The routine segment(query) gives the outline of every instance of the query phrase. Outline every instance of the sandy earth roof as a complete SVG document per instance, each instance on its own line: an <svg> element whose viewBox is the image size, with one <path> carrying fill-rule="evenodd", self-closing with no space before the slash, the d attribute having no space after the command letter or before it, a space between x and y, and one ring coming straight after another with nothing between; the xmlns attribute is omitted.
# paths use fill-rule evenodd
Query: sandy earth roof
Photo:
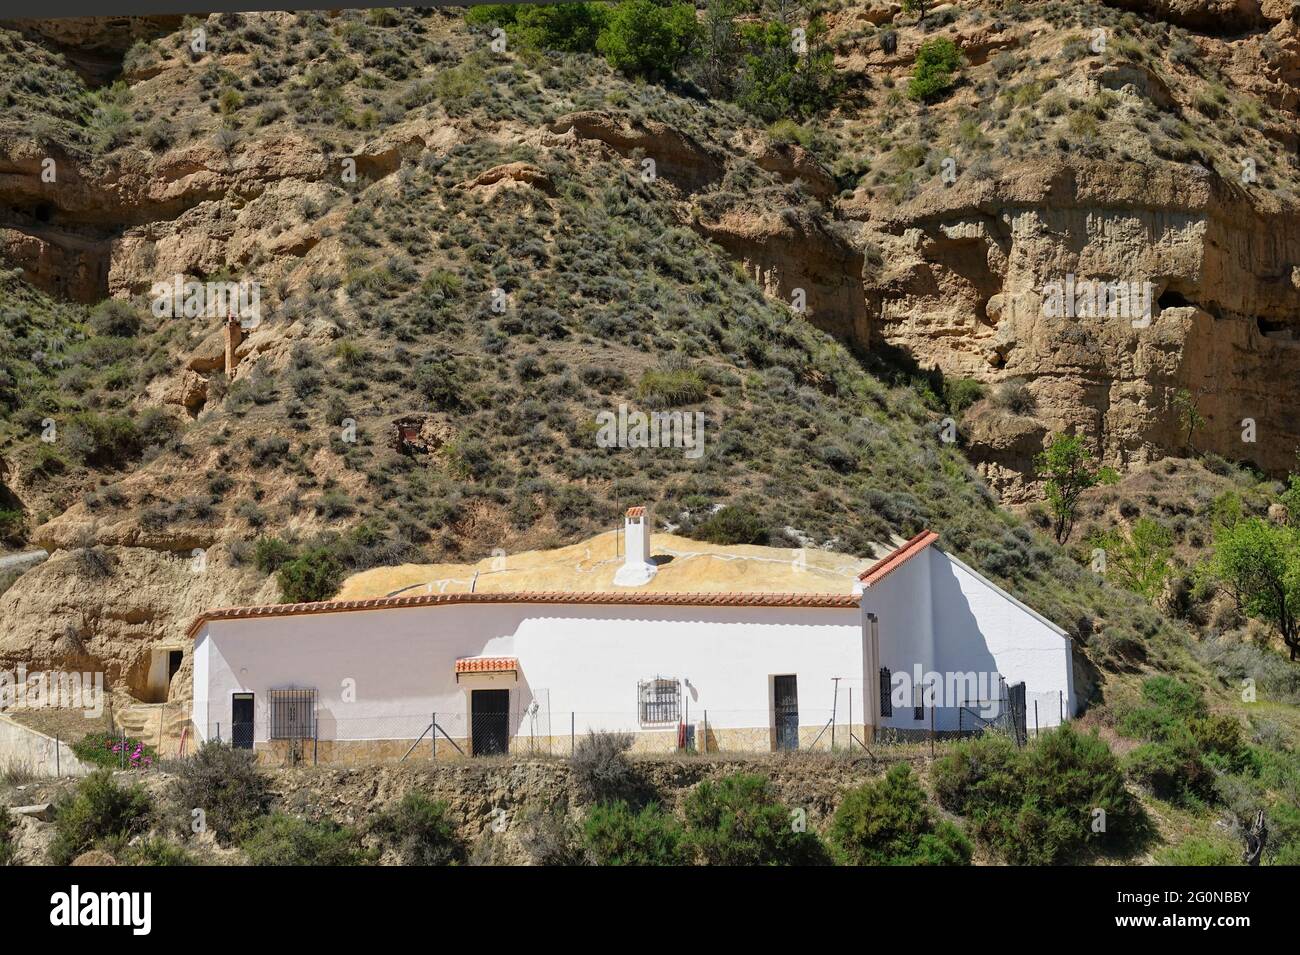
<svg viewBox="0 0 1300 955"><path fill-rule="evenodd" d="M714 545L666 533L654 533L651 542L652 559L658 563L658 572L647 585L632 588L615 586L612 579L622 563L625 541L620 528L562 548L489 557L472 564L408 564L370 569L347 578L335 600L353 600L397 594L410 595L475 592L482 593L541 591L676 593L850 593L859 575L877 562L875 557L866 558L815 549L792 549L744 545L728 546Z"/></svg>

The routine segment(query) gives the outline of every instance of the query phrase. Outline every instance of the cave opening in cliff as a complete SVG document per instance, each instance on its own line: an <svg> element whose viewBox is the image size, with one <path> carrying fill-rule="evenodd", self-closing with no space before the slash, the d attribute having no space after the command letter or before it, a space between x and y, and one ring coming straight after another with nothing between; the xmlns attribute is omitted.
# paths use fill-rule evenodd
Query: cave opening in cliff
<svg viewBox="0 0 1300 955"><path fill-rule="evenodd" d="M1173 289L1167 289L1159 295L1157 302L1159 309L1189 307L1193 305L1183 294Z"/></svg>

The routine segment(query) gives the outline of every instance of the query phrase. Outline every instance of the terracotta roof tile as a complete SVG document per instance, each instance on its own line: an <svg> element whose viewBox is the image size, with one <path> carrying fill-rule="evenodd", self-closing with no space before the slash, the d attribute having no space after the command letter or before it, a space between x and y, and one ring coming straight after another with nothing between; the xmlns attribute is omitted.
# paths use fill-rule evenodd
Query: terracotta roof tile
<svg viewBox="0 0 1300 955"><path fill-rule="evenodd" d="M508 657L468 657L457 659L455 663L455 673L497 672L518 671L518 658Z"/></svg>
<svg viewBox="0 0 1300 955"><path fill-rule="evenodd" d="M643 506L635 506L627 508L626 515L629 518L639 518L645 515L646 508Z"/></svg>
<svg viewBox="0 0 1300 955"><path fill-rule="evenodd" d="M436 606L473 603L486 604L607 605L728 607L800 607L820 609L856 609L860 599L851 593L632 593L610 592L532 592L469 593L384 597L351 600L220 608L205 612L194 619L187 631L188 636L194 637L204 622L214 621Z"/></svg>
<svg viewBox="0 0 1300 955"><path fill-rule="evenodd" d="M873 585L897 568L938 540L939 535L932 531L926 530L918 534L883 558L859 575L859 579L867 586Z"/></svg>

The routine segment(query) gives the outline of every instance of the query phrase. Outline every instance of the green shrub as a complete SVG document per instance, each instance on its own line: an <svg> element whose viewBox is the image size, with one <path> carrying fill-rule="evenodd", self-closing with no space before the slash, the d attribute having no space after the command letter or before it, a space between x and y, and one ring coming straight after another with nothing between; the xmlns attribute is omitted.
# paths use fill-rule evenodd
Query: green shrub
<svg viewBox="0 0 1300 955"><path fill-rule="evenodd" d="M152 801L141 785L119 786L107 769L96 771L82 780L74 791L59 798L53 806L53 823L55 835L49 850L51 861L57 865L67 865L79 855L103 841L127 839L147 830L153 809Z"/></svg>
<svg viewBox="0 0 1300 955"><path fill-rule="evenodd" d="M261 866L344 866L361 865L371 861L372 854L363 850L356 831L329 821L313 821L279 812L262 817L248 829L240 844L251 864Z"/></svg>
<svg viewBox="0 0 1300 955"><path fill-rule="evenodd" d="M1206 716L1206 706L1199 691L1171 676L1157 676L1145 680L1142 686L1142 704L1120 711L1117 727L1120 733L1131 738L1150 740L1163 740L1188 730L1193 720Z"/></svg>
<svg viewBox="0 0 1300 955"><path fill-rule="evenodd" d="M828 838L850 865L959 865L970 863L971 844L956 827L946 821L937 822L927 803L926 795L907 764L895 764L880 781L867 783L846 793L832 820Z"/></svg>
<svg viewBox="0 0 1300 955"><path fill-rule="evenodd" d="M1045 734L1020 750L1008 738L992 735L959 742L932 766L932 782L941 806L968 817L976 837L1009 861L1016 864L1054 864L1078 858L1090 850L1111 851L1131 846L1145 834L1146 822L1139 803L1127 789L1117 760L1097 734L1083 735L1067 724ZM1094 824L1104 817L1104 827Z"/></svg>
<svg viewBox="0 0 1300 955"><path fill-rule="evenodd" d="M936 37L923 42L918 52L908 90L909 97L915 100L932 100L937 98L952 86L954 73L960 68L962 60L960 51L947 37Z"/></svg>
<svg viewBox="0 0 1300 955"><path fill-rule="evenodd" d="M199 861L193 854L177 844L166 839L156 837L140 841L137 845L127 847L124 851L121 859L125 864L143 866L191 866L198 865Z"/></svg>
<svg viewBox="0 0 1300 955"><path fill-rule="evenodd" d="M669 77L690 52L698 34L698 28L694 7L684 3L658 3L653 0L623 0L609 12L607 21L597 40L597 48L614 68L628 74L657 78Z"/></svg>
<svg viewBox="0 0 1300 955"><path fill-rule="evenodd" d="M7 806L0 804L0 866L10 865L16 854L16 847L14 839L14 831L17 825Z"/></svg>
<svg viewBox="0 0 1300 955"><path fill-rule="evenodd" d="M143 769L151 767L158 757L154 748L135 738L105 732L88 734L71 745L74 755L84 762L103 767Z"/></svg>
<svg viewBox="0 0 1300 955"><path fill-rule="evenodd" d="M267 778L257 768L254 753L216 741L208 741L190 758L182 761L170 786L170 799L180 811L179 823L185 831L192 829L195 809L201 810L203 823L223 844L237 838L238 833L266 811L271 799Z"/></svg>
<svg viewBox="0 0 1300 955"><path fill-rule="evenodd" d="M343 565L328 547L318 546L308 550L298 557L283 564L277 574L283 603L296 603L324 601L330 599L338 590L343 578Z"/></svg>
<svg viewBox="0 0 1300 955"><path fill-rule="evenodd" d="M728 505L718 510L696 527L690 535L696 539L723 545L748 544L767 544L769 540L769 532L762 518L747 507L740 505Z"/></svg>
<svg viewBox="0 0 1300 955"><path fill-rule="evenodd" d="M87 465L99 467L118 467L137 457L142 449L142 437L135 421L123 415L102 416L92 412L83 412L72 417L64 432L65 446Z"/></svg>
<svg viewBox="0 0 1300 955"><path fill-rule="evenodd" d="M454 822L450 817L447 802L434 800L419 791L409 791L396 805L381 812L374 821L373 830L384 842L396 849L405 866L439 866L460 864L466 860L466 848Z"/></svg>
<svg viewBox="0 0 1300 955"><path fill-rule="evenodd" d="M955 415L960 413L981 399L984 395L984 389L982 384L974 379L964 378L945 380L943 387L944 400L949 412Z"/></svg>
<svg viewBox="0 0 1300 955"><path fill-rule="evenodd" d="M1128 754L1125 765L1128 774L1158 797L1182 804L1198 805L1212 796L1215 776L1191 738L1187 736L1180 739L1146 743Z"/></svg>
<svg viewBox="0 0 1300 955"><path fill-rule="evenodd" d="M814 833L798 830L795 815L778 800L769 780L760 775L736 773L716 781L704 780L690 793L685 802L686 846L703 864L736 866L757 865L823 865L830 861L825 847Z"/></svg>
<svg viewBox="0 0 1300 955"><path fill-rule="evenodd" d="M1240 851L1233 845L1223 840L1191 836L1176 845L1164 847L1156 856L1158 864L1169 866L1228 866L1241 864Z"/></svg>
<svg viewBox="0 0 1300 955"><path fill-rule="evenodd" d="M665 408L693 404L702 401L707 393L706 385L700 373L690 368L653 368L645 370L638 384L637 397L651 408Z"/></svg>
<svg viewBox="0 0 1300 955"><path fill-rule="evenodd" d="M142 323L139 313L129 304L115 299L108 299L93 309L89 317L89 323L95 335L111 337L131 337L139 333Z"/></svg>
<svg viewBox="0 0 1300 955"><path fill-rule="evenodd" d="M668 866L686 864L687 856L683 846L683 829L675 818L653 802L637 812L624 801L619 802L594 806L588 813L583 830L583 841L588 861L593 865Z"/></svg>
<svg viewBox="0 0 1300 955"><path fill-rule="evenodd" d="M256 541L254 552L254 564L261 572L269 574L276 571L284 564L293 558L294 551L291 545L277 537L271 536L262 536Z"/></svg>

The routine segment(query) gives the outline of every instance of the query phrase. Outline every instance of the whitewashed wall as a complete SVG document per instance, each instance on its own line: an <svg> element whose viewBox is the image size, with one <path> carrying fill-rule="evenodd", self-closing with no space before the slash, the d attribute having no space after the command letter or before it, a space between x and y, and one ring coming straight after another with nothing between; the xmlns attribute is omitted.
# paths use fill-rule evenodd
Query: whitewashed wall
<svg viewBox="0 0 1300 955"><path fill-rule="evenodd" d="M691 723L697 722L707 709L711 728L771 726L770 676L797 675L801 726L824 724L832 713L833 677L851 678L863 673L860 612L856 609L569 606L530 604L456 604L441 606L207 622L196 636L194 718L203 735L229 737L232 693L255 693L256 739L266 738L269 690L283 686L315 687L319 693L319 726L322 739L415 738L433 713L452 736L462 736L469 702L465 683L457 684L453 667L458 656L516 656L520 662L519 682L512 687L513 734L567 735L573 711L578 734L590 729L645 731L637 722L637 681L661 677L687 680ZM535 699L549 715L550 726L534 725L526 710ZM344 680L354 680L356 702L343 701ZM845 723L842 683L840 723Z"/></svg>
<svg viewBox="0 0 1300 955"><path fill-rule="evenodd" d="M957 559L933 547L929 551L930 574L933 591L937 670L957 673L998 672L1010 683L1026 683L1029 728L1034 725L1034 700L1039 702L1039 727L1058 725L1062 711L1067 719L1075 714L1072 680L1071 640L1062 630L991 583ZM937 728L956 729L956 707L945 706L936 711Z"/></svg>

